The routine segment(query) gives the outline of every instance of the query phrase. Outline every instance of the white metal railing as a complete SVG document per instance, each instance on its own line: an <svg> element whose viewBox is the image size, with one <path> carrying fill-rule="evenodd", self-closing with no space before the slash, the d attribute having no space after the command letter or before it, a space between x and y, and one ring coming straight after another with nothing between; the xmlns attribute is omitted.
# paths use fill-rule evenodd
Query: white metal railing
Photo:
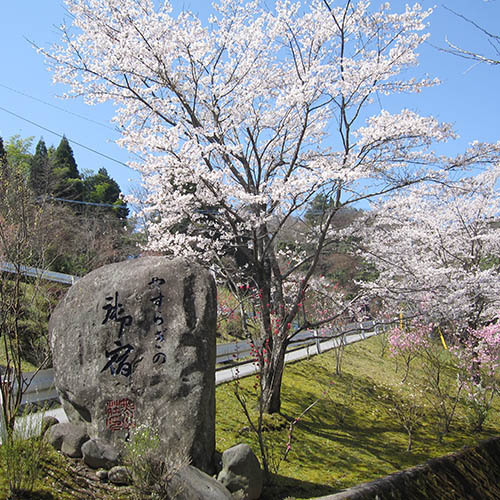
<svg viewBox="0 0 500 500"><path fill-rule="evenodd" d="M27 276L39 278L70 285L74 284L79 279L79 277L57 272L37 268L23 265L15 265L11 263L3 261L0 261L0 271L12 273L16 274L19 273Z"/></svg>

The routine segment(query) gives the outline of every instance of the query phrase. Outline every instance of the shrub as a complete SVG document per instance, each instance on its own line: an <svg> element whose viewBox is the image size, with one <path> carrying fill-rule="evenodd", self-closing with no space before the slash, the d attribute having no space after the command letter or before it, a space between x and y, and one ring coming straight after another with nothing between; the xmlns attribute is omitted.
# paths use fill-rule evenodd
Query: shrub
<svg viewBox="0 0 500 500"><path fill-rule="evenodd" d="M175 498L175 492L172 492L171 483L173 476L181 469L190 463L190 459L186 450L176 448L173 453L169 450L165 450L157 430L153 427L148 425L142 425L132 432L126 447L124 460L131 473L133 498L139 500L146 498L153 500L170 500Z"/></svg>
<svg viewBox="0 0 500 500"><path fill-rule="evenodd" d="M30 497L29 495L33 490L35 483L42 475L42 462L47 454L47 444L41 432L41 418L32 419L26 409L21 418L17 420L18 424L13 430L0 427L2 443L0 447L0 462L8 480L9 498Z"/></svg>

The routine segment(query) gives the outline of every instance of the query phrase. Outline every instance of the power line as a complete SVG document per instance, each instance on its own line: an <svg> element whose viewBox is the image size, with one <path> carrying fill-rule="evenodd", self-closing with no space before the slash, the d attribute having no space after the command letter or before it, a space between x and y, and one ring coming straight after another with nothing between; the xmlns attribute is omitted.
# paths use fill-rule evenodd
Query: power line
<svg viewBox="0 0 500 500"><path fill-rule="evenodd" d="M0 106L0 110L18 118L59 137L63 139L64 135L54 131L22 116L11 111L5 108ZM94 149L89 147L69 138L66 135L66 138L69 142L79 146L85 149L103 157L111 161L115 162L128 168L132 170L127 164L121 161L111 157Z"/></svg>
<svg viewBox="0 0 500 500"><path fill-rule="evenodd" d="M115 208L127 208L126 205L121 206L119 205L107 204L103 203L89 202L76 200L72 200L55 197L40 197L43 199L47 199L57 201L65 202L69 203L86 205L97 206Z"/></svg>
<svg viewBox="0 0 500 500"><path fill-rule="evenodd" d="M117 129L98 121L89 118L61 107L53 104L31 95L26 93L10 87L4 84L0 83L0 87L4 88L19 95L26 97L51 107L58 110L77 117L92 123L108 129L114 131L112 132L118 133Z"/></svg>
<svg viewBox="0 0 500 500"><path fill-rule="evenodd" d="M116 133L119 133L119 130L101 122L91 119L85 116L68 110L60 106L55 105L39 98L33 96L25 92L20 91L4 84L0 83L0 87L4 88L19 95L23 96L51 107L58 110L74 116L100 126L108 129ZM143 161L143 158L138 154L133 152L131 153ZM48 131L54 133L56 132Z"/></svg>

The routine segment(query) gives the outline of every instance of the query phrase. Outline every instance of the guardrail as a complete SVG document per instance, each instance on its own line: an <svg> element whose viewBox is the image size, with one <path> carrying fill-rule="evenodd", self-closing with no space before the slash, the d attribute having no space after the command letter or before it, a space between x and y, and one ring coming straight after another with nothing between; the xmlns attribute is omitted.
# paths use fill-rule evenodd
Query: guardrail
<svg viewBox="0 0 500 500"><path fill-rule="evenodd" d="M15 265L11 263L3 261L0 261L0 271L7 272L15 274L19 273L23 275L47 280L70 285L74 284L79 279L79 277L66 274L32 267L23 265Z"/></svg>
<svg viewBox="0 0 500 500"><path fill-rule="evenodd" d="M366 333L377 334L379 327L384 326L371 321L361 323L354 323L347 325L345 329L341 331L330 330L322 333L313 331L306 331L299 334L290 343L287 353L293 352L305 347L315 346L310 353L308 349L307 356L322 353L322 344L330 349L351 343L349 339L354 337L364 339ZM253 362L249 360L254 345L252 341L241 341L237 342L217 345L216 354L216 371L222 371ZM54 369L46 369L38 372L23 397L23 404L38 404L58 401L58 396L54 384Z"/></svg>

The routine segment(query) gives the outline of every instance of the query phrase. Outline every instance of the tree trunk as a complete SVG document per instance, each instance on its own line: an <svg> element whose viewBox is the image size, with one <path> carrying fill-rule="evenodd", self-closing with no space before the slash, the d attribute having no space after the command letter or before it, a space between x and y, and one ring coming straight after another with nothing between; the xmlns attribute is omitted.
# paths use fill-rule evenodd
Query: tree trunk
<svg viewBox="0 0 500 500"><path fill-rule="evenodd" d="M261 392L263 413L280 413L281 403L281 385L285 362L286 348L288 344L288 340L279 336L273 338L274 345L268 357L264 356L264 363L261 372Z"/></svg>

